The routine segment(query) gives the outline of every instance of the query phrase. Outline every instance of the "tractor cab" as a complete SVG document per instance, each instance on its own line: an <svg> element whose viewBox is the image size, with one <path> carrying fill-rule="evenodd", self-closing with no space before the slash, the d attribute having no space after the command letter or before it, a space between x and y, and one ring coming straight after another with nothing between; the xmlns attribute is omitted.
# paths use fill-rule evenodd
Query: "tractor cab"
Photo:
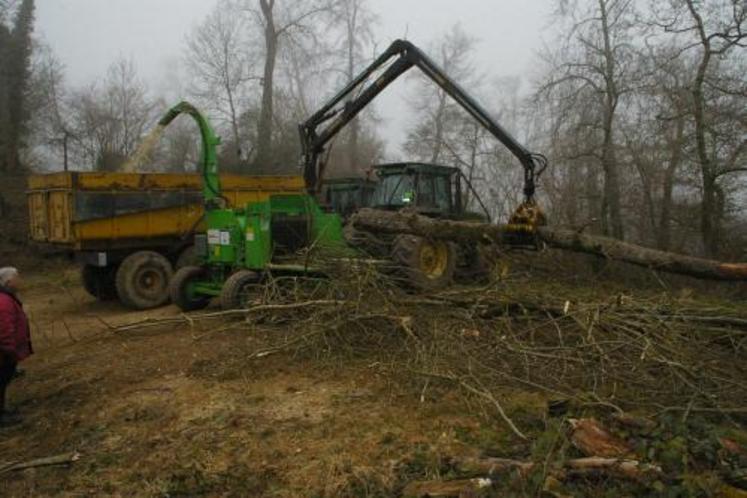
<svg viewBox="0 0 747 498"><path fill-rule="evenodd" d="M355 177L349 178L337 178L325 180L324 184L322 188L324 204L340 215L345 220L360 208L370 206L372 194L374 193L377 183L367 178Z"/></svg>
<svg viewBox="0 0 747 498"><path fill-rule="evenodd" d="M378 165L373 168L379 179L371 200L370 207L379 209L396 210L406 208L413 209L423 215L442 218L462 218L466 215L463 200L463 186L472 190L472 187L464 177L459 168L433 164L408 162Z"/></svg>

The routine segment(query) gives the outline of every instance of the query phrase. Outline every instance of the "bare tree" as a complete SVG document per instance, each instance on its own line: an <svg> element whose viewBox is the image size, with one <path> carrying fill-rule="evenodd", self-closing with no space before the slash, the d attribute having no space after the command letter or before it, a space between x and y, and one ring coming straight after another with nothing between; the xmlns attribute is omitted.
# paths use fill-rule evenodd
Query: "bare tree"
<svg viewBox="0 0 747 498"><path fill-rule="evenodd" d="M625 148L623 152L634 166L639 178L641 187L638 192L630 192L629 197L635 198L632 203L642 209L638 218L642 221L636 224L639 240L649 242L664 250L672 248L672 226L675 216L674 195L676 186L681 194L688 186L677 177L685 164L689 131L688 65L676 57L672 47L666 45L652 47L646 52L641 54L637 63L648 67L641 71L641 80L637 92L631 96L633 103L625 122L620 125L625 139ZM641 202L635 202L639 197Z"/></svg>
<svg viewBox="0 0 747 498"><path fill-rule="evenodd" d="M136 149L154 117L154 104L148 97L144 84L139 80L133 62L121 58L110 66L102 88L95 85L74 92L71 99L72 123L75 151L81 161L94 169L108 171L117 170Z"/></svg>
<svg viewBox="0 0 747 498"><path fill-rule="evenodd" d="M630 61L634 56L631 40L634 23L634 2L630 0L596 0L585 2L560 2L559 19L570 23L565 33L565 42L557 49L555 54L546 55L546 59L551 61L550 75L540 91L547 92L558 91L557 99L563 92L559 87L569 87L576 106L583 100L586 107L575 114L577 131L585 132L592 130L593 145L582 152L597 159L603 173L603 194L600 214L603 232L624 239L624 228L622 208L622 190L620 168L616 155L618 144L617 121L621 98L632 90L633 78Z"/></svg>
<svg viewBox="0 0 747 498"><path fill-rule="evenodd" d="M193 30L187 40L187 48L185 57L192 79L189 93L201 103L227 120L231 130L232 142L236 156L232 162L237 162L248 155L249 147L241 147L247 142L240 132L240 115L246 104L247 82L258 77L251 75L252 62L259 58L244 33L250 28L234 3L227 0L221 0L205 20Z"/></svg>
<svg viewBox="0 0 747 498"><path fill-rule="evenodd" d="M376 16L369 10L366 0L341 0L338 5L338 20L343 28L342 44L345 60L345 74L346 81L352 81L360 69L361 63L364 59L368 47L374 43L373 27L377 20ZM359 139L361 131L360 115L350 122L347 145L348 155L348 169L352 172L360 170Z"/></svg>
<svg viewBox="0 0 747 498"><path fill-rule="evenodd" d="M436 163L444 160L450 149L454 150L454 146L449 143L459 139L460 121L465 115L456 102L443 90L421 74L417 74L418 82L414 95L410 97L409 104L413 111L417 124L409 134L404 145L405 151L416 159ZM459 24L455 24L439 43L432 47L429 51L438 55L437 60L445 72L453 79L474 90L475 85L469 83L476 80L470 58L474 49L475 40L467 34Z"/></svg>
<svg viewBox="0 0 747 498"><path fill-rule="evenodd" d="M747 4L738 0L722 0L706 4L689 0L670 0L666 10L658 10L658 23L665 31L679 38L687 37L683 42L682 54L697 49L697 59L695 72L690 82L691 106L695 130L696 156L700 169L702 193L700 225L704 250L710 256L718 255L720 247L721 223L724 215L725 197L723 178L735 173L747 171L741 160L747 147L747 141L744 137L744 120L731 120L731 125L720 129L716 121L724 117L724 113L712 112L718 107L719 93L737 97L744 109L745 86L743 76L735 82L741 88L728 90L718 83L719 75L730 55L736 50L747 47L747 33L743 30L747 17ZM734 125L742 130L740 137L724 131L734 130Z"/></svg>
<svg viewBox="0 0 747 498"><path fill-rule="evenodd" d="M262 79L262 92L260 109L257 127L257 151L255 163L259 168L273 168L271 155L273 147L275 72L282 40L287 37L313 36L321 15L331 13L332 0L309 0L302 2L286 0L258 0L258 8L252 5L248 10L262 30L265 52Z"/></svg>
<svg viewBox="0 0 747 498"><path fill-rule="evenodd" d="M51 162L61 163L64 171L69 171L69 148L72 137L72 128L69 122L69 111L67 107L67 90L64 83L64 67L52 51L50 47L37 41L34 51L31 74L31 88L27 96L32 118L30 124L32 139L32 145L37 149L41 149L47 154L42 154L48 162L52 158ZM33 151L38 154L39 150Z"/></svg>

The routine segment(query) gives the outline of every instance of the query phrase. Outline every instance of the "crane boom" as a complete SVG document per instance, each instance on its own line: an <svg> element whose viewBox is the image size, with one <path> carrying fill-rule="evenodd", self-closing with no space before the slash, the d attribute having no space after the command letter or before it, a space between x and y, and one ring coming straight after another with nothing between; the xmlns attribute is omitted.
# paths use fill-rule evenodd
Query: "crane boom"
<svg viewBox="0 0 747 498"><path fill-rule="evenodd" d="M532 200L536 188L534 183L546 166L546 159L540 154L531 153L506 130L492 118L488 112L460 86L454 81L431 59L415 45L405 40L396 40L388 49L306 121L299 125L302 147L304 176L307 188L313 196L318 192L324 175L324 163L319 159L328 143L375 98L389 85L412 67L417 67L451 97L508 149L520 162L524 169L524 193L527 200ZM394 57L398 57L374 81L363 88L358 95L350 98L351 94L362 85L380 68L390 62ZM345 100L341 108L336 107Z"/></svg>

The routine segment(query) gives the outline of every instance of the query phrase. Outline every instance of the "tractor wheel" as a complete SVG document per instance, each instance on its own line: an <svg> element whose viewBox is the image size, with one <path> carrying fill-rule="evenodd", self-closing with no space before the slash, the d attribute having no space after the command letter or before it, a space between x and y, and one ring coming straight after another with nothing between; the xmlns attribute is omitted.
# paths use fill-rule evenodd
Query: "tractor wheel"
<svg viewBox="0 0 747 498"><path fill-rule="evenodd" d="M468 284L485 283L490 280L490 277L492 265L485 253L485 248L478 244L460 245L463 256L463 260L464 266L457 267L455 274L455 280L461 283Z"/></svg>
<svg viewBox="0 0 747 498"><path fill-rule="evenodd" d="M211 298L207 296L194 294L192 287L195 282L205 279L207 273L203 268L195 266L186 266L176 271L169 286L169 292L171 300L178 308L185 312L203 309L210 303Z"/></svg>
<svg viewBox="0 0 747 498"><path fill-rule="evenodd" d="M453 244L442 241L430 241L421 237L410 235L400 235L395 239L392 247L391 258L404 272L408 284L422 290L435 290L443 288L452 283L456 265L456 252Z"/></svg>
<svg viewBox="0 0 747 498"><path fill-rule="evenodd" d="M122 303L130 308L143 310L157 307L166 303L169 298L169 283L173 275L172 266L168 259L156 252L150 251L138 251L126 257L121 264L116 275L116 286L119 297Z"/></svg>
<svg viewBox="0 0 747 498"><path fill-rule="evenodd" d="M92 296L102 301L114 300L118 297L116 288L115 277L117 269L115 266L99 267L91 265L84 265L81 269L81 279L84 289Z"/></svg>
<svg viewBox="0 0 747 498"><path fill-rule="evenodd" d="M379 258L384 258L387 256L389 247L385 241L370 232L356 229L350 222L343 227L343 237L348 245L364 253L369 256Z"/></svg>
<svg viewBox="0 0 747 498"><path fill-rule="evenodd" d="M189 267L195 267L199 265L199 259L196 253L195 245L190 245L183 249L179 255L175 263L175 269L178 270L182 268Z"/></svg>
<svg viewBox="0 0 747 498"><path fill-rule="evenodd" d="M261 282L261 277L258 273L248 270L240 270L229 277L225 282L221 291L220 298L221 307L223 310L246 309L249 305L251 295L254 294L254 288Z"/></svg>

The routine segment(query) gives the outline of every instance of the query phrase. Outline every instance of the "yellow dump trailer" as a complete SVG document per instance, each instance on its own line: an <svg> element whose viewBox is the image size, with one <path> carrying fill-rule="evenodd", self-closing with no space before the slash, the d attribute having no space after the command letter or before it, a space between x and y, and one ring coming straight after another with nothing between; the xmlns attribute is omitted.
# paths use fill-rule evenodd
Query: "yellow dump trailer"
<svg viewBox="0 0 747 498"><path fill-rule="evenodd" d="M162 305L167 299L168 282L175 268L187 263L193 256L193 236L202 230L203 211L200 176L196 174L163 174L66 172L30 176L28 182L29 233L32 241L71 249L82 264L82 278L85 288L93 295L101 299L118 298L131 307L143 309ZM222 193L230 207L239 207L249 202L266 200L270 195L297 193L304 190L304 179L299 176L255 176L221 175Z"/></svg>

